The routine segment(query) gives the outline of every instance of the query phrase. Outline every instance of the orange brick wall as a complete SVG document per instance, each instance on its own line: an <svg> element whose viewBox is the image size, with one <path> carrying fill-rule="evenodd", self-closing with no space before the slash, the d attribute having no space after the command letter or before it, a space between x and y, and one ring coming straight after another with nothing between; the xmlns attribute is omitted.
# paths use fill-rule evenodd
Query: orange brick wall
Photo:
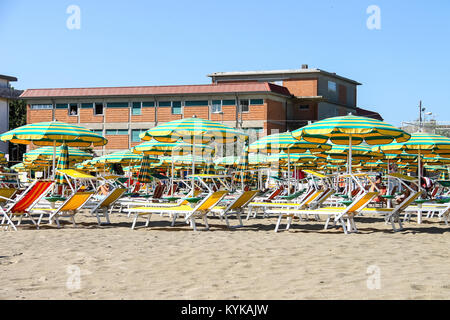
<svg viewBox="0 0 450 320"><path fill-rule="evenodd" d="M157 121L160 123L176 120L181 119L182 117L182 115L173 115L172 113L172 109L169 107L158 107L157 114Z"/></svg>
<svg viewBox="0 0 450 320"><path fill-rule="evenodd" d="M279 120L284 121L286 120L286 116L285 111L283 105L283 103L279 102L268 99L266 100L267 110L267 120Z"/></svg>
<svg viewBox="0 0 450 320"><path fill-rule="evenodd" d="M196 106L198 107L192 106L188 106L190 107L184 107L184 118L190 118L194 116L194 114L197 118L208 119L209 119L209 107L207 106Z"/></svg>
<svg viewBox="0 0 450 320"><path fill-rule="evenodd" d="M92 108L83 108L79 109L80 118L80 122L83 123L103 123L103 120L104 116L102 115L94 115L94 109Z"/></svg>
<svg viewBox="0 0 450 320"><path fill-rule="evenodd" d="M45 122L52 121L52 110L31 110L30 106L28 104L27 109L27 122L28 124L32 123L41 122Z"/></svg>
<svg viewBox="0 0 450 320"><path fill-rule="evenodd" d="M108 139L108 143L106 146L107 149L128 149L129 137L128 135L106 135L104 136Z"/></svg>
<svg viewBox="0 0 450 320"><path fill-rule="evenodd" d="M318 92L318 80L316 79L297 79L293 80L287 80L283 81L283 86L287 87L289 89L290 93L296 96L317 96Z"/></svg>
<svg viewBox="0 0 450 320"><path fill-rule="evenodd" d="M55 109L55 120L68 123L77 123L78 121L78 116L69 116L68 113L68 109L66 108L64 109Z"/></svg>
<svg viewBox="0 0 450 320"><path fill-rule="evenodd" d="M153 107L145 107L141 108L141 115L132 115L131 118L131 122L154 122L155 120L155 108Z"/></svg>
<svg viewBox="0 0 450 320"><path fill-rule="evenodd" d="M263 105L250 105L249 108L249 112L247 113L243 113L242 116L242 120L246 121L247 120L265 120L268 113L268 103L264 103Z"/></svg>
<svg viewBox="0 0 450 320"><path fill-rule="evenodd" d="M295 104L292 106L293 110L293 119L298 120L312 120L317 119L317 109L318 111L317 103L302 103L300 104ZM300 110L300 105L309 105L309 110Z"/></svg>
<svg viewBox="0 0 450 320"><path fill-rule="evenodd" d="M130 109L128 108L105 108L106 112L105 117L106 115L106 121L107 123L116 122L128 122L129 118Z"/></svg>

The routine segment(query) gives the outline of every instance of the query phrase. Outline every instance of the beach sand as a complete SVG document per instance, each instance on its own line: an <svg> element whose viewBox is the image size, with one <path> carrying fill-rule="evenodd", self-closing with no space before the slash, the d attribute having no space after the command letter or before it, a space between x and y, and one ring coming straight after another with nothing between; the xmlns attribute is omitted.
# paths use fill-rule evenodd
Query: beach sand
<svg viewBox="0 0 450 320"><path fill-rule="evenodd" d="M40 231L25 224L18 232L2 231L0 249L0 299L448 299L450 295L450 228L436 219L430 219L419 225L414 221L405 224L405 231L395 233L381 218L363 217L357 219L358 234L345 235L337 229L323 230L323 221L294 222L289 231L273 232L277 218L249 219L243 228L228 230L218 218L210 218L211 230L194 232L185 223L171 228L167 217L154 216L148 228L143 227L142 219L137 230L130 230L131 219L124 214L112 214L112 225L98 227L95 218L80 212L77 216L77 229L68 223L58 230L55 226L43 225Z"/></svg>

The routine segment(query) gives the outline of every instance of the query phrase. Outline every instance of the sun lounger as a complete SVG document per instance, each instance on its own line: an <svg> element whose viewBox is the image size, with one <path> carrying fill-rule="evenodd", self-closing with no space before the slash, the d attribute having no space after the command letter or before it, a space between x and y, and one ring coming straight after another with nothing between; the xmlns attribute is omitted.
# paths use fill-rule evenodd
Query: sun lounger
<svg viewBox="0 0 450 320"><path fill-rule="evenodd" d="M190 223L194 231L198 231L197 230L195 222L195 218L203 218L207 230L209 227L207 220L207 215L210 211L218 202L222 200L225 195L228 194L228 191L216 191L218 192L211 193L205 198L201 201L193 208L188 205L182 205L174 207L136 207L129 210L134 213L134 217L133 222L131 228L134 229L137 221L138 217L143 216L147 216L147 221L145 225L147 227L149 224L152 214L159 214L168 213L173 215L173 219L172 224L173 225L176 218L180 215L184 215L185 221Z"/></svg>
<svg viewBox="0 0 450 320"><path fill-rule="evenodd" d="M228 217L234 214L236 214L240 224L234 227L239 227L243 226L242 220L241 218L241 214L246 207L254 198L258 192L256 189L255 191L246 191L244 192L227 206L215 206L210 210L214 213L219 213L220 217L225 219L228 228L231 228L229 222Z"/></svg>
<svg viewBox="0 0 450 320"><path fill-rule="evenodd" d="M286 229L289 229L292 220L295 215L327 215L328 217L324 229L327 229L330 220L333 216L335 223L340 222L342 226L344 233L353 232L351 231L357 232L356 226L353 218L363 210L378 194L378 192L367 192L356 197L352 203L346 207L329 207L311 210L278 208L274 210L269 210L270 213L278 213L279 216L275 230L277 233L280 222L283 217L288 217L289 219ZM345 226L344 218L348 219L347 220L348 227Z"/></svg>
<svg viewBox="0 0 450 320"><path fill-rule="evenodd" d="M71 195L60 207L56 208L33 208L32 211L34 213L41 213L38 222L39 226L42 218L46 213L49 214L49 222L50 224L54 218L58 228L60 228L59 217L69 217L72 221L74 228L76 225L74 217L77 212L84 206L94 194L94 192L88 192L78 191Z"/></svg>
<svg viewBox="0 0 450 320"><path fill-rule="evenodd" d="M10 226L15 230L17 230L16 225L14 225L13 220L14 216L20 218L17 224L19 226L24 216L28 217L35 226L38 227L38 225L30 213L31 209L49 192L52 190L55 184L53 181L40 180L36 180L19 196L13 200L9 200L11 205L10 206L0 207L0 211L3 215L2 224L6 226L6 230Z"/></svg>
<svg viewBox="0 0 450 320"><path fill-rule="evenodd" d="M91 214L96 216L99 225L101 225L101 216L104 216L106 220L106 224L110 224L109 216L112 212L113 207L116 202L127 190L126 188L116 188L111 191L102 199L96 204L94 206L91 210Z"/></svg>

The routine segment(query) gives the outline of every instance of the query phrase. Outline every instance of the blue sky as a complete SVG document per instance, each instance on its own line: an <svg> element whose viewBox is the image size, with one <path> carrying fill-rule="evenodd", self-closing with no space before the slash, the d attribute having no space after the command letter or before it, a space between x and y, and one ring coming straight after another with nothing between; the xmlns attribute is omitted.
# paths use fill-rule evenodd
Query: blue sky
<svg viewBox="0 0 450 320"><path fill-rule="evenodd" d="M0 53L0 73L15 76L20 80L13 85L18 89L35 88L182 84L209 83L208 73L220 71L266 70L299 68L303 64L337 73L363 83L358 92L358 105L381 113L387 122L397 125L404 121L417 119L417 107L419 100L441 120L450 121L450 93L448 76L450 72L450 2L446 0L420 1L350 0L282 1L251 0L137 1L110 1L96 0L46 1L0 0L0 38L2 42ZM81 10L81 30L70 30L65 26L69 15L65 12L69 5L78 5ZM377 5L381 10L381 30L369 30L365 24L370 15L365 12L369 5Z"/></svg>

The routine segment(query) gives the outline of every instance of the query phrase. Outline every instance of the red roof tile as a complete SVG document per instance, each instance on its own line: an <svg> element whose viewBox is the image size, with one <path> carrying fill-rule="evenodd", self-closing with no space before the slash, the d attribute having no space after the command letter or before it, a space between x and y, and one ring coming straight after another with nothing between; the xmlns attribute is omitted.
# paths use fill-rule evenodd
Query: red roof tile
<svg viewBox="0 0 450 320"><path fill-rule="evenodd" d="M123 96L144 95L165 95L188 94L203 94L220 93L271 92L288 96L292 96L287 88L273 84L264 82L242 82L244 83L224 84L190 85L168 86L150 86L128 87L108 87L86 88L69 88L47 89L27 89L21 96L21 98L65 97Z"/></svg>

